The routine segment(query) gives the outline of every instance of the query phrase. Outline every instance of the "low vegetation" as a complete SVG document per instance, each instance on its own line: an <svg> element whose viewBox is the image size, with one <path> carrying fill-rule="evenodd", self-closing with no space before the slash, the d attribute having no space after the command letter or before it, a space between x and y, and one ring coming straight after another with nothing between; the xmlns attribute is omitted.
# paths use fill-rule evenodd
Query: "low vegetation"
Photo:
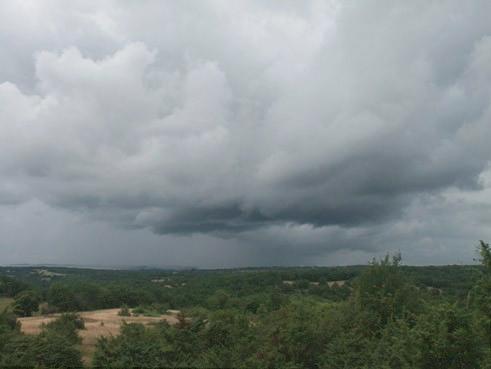
<svg viewBox="0 0 491 369"><path fill-rule="evenodd" d="M69 313L19 318L20 327L20 331L28 335L37 335L41 333L46 326L63 330L68 323L72 328L72 332L76 331L80 339L79 344L83 362L88 365L94 353L99 338L104 337L110 337L119 335L123 322L130 324L141 324L145 326L158 323L162 321L166 321L170 324L176 324L178 321L176 314L171 313L160 315L156 317L132 316L122 316L119 309L104 309L106 310L87 311L76 314Z"/></svg>
<svg viewBox="0 0 491 369"><path fill-rule="evenodd" d="M50 281L25 267L10 271L13 277L1 276L2 295L8 296L10 309L4 309L0 316L0 367L51 368L127 368L193 367L214 368L438 369L491 368L491 251L488 244L480 242L481 266L402 267L400 256L388 257L364 266L336 268L279 268L218 271L163 271L159 270L113 271L55 269ZM52 312L41 316L40 310Z"/></svg>
<svg viewBox="0 0 491 369"><path fill-rule="evenodd" d="M7 309L11 309L14 299L9 297L0 297L0 312L1 312Z"/></svg>

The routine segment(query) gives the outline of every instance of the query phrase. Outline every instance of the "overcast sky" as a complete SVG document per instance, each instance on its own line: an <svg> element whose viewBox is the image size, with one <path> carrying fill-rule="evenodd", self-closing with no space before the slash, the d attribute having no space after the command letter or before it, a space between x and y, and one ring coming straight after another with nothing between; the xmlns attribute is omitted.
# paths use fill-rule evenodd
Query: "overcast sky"
<svg viewBox="0 0 491 369"><path fill-rule="evenodd" d="M0 263L66 263L84 265L170 265L212 267L272 265L324 265L364 263L387 252L401 251L406 264L472 263L478 239L491 240L491 6L490 0L400 1L194 0L20 0L0 2Z"/></svg>

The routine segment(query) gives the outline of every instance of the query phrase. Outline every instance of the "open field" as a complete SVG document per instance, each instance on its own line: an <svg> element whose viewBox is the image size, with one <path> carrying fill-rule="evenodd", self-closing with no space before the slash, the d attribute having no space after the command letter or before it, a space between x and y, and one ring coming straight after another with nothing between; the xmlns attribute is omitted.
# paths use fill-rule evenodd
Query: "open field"
<svg viewBox="0 0 491 369"><path fill-rule="evenodd" d="M11 304L14 300L13 298L5 297L0 297L0 312L2 311Z"/></svg>
<svg viewBox="0 0 491 369"><path fill-rule="evenodd" d="M81 312L80 315L85 321L85 329L79 331L82 341L82 345L81 350L83 355L83 359L86 364L89 363L94 352L97 339L102 336L114 336L119 334L121 325L123 321L130 323L139 323L147 325L165 320L170 324L174 324L178 321L174 312L157 317L137 316L118 316L119 308L114 309L109 309ZM43 323L45 324L56 319L60 314L49 315L21 318L17 319L21 322L21 330L26 334L39 334Z"/></svg>

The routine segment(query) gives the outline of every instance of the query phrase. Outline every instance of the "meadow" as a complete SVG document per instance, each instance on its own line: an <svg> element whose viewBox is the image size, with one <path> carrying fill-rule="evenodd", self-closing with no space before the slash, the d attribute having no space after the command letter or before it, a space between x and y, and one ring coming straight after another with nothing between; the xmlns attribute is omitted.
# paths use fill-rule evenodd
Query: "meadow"
<svg viewBox="0 0 491 369"><path fill-rule="evenodd" d="M178 321L175 312L150 317L142 315L124 316L119 315L120 309L103 309L105 310L85 311L78 314L83 320L85 327L79 331L81 342L80 347L83 362L87 365L91 362L99 338L104 337L110 337L119 335L121 327L124 322L128 324L138 324L149 325L164 321L175 325ZM61 314L51 314L47 315L39 315L31 317L23 317L18 319L21 325L21 332L31 335L37 335L41 333L43 326L52 322L59 318Z"/></svg>

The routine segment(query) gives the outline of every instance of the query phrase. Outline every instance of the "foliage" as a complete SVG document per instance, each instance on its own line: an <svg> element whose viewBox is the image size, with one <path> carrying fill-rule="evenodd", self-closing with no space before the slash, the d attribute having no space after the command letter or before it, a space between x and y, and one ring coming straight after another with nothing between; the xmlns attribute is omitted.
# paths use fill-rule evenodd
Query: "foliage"
<svg viewBox="0 0 491 369"><path fill-rule="evenodd" d="M16 295L15 298L13 310L16 315L24 317L31 316L33 312L37 311L39 307L39 299L38 295L34 292L29 290L25 290Z"/></svg>
<svg viewBox="0 0 491 369"><path fill-rule="evenodd" d="M391 261L388 255L381 262L373 261L370 268L364 271L360 277L356 280L353 298L353 302L359 313L364 319L366 324L367 334L371 333L375 333L389 323L402 318L409 318L411 314L417 312L420 305L416 288L410 285L401 273L399 265L400 261L400 255L393 257Z"/></svg>
<svg viewBox="0 0 491 369"><path fill-rule="evenodd" d="M13 297L15 296L22 291L28 288L28 285L25 283L7 276L0 275L0 296L4 296Z"/></svg>
<svg viewBox="0 0 491 369"><path fill-rule="evenodd" d="M75 311L79 309L79 305L77 300L74 291L67 286L61 283L56 283L51 285L47 293L47 300L48 304L57 307L61 311Z"/></svg>
<svg viewBox="0 0 491 369"><path fill-rule="evenodd" d="M419 367L423 369L462 369L467 368L469 369L478 368L483 357L483 343L473 325L473 318L471 314L454 305L443 305L439 306L432 306L428 312L419 317L417 324L415 328L415 333L418 337Z"/></svg>
<svg viewBox="0 0 491 369"><path fill-rule="evenodd" d="M92 364L94 368L136 367L141 368L173 367L222 368L395 369L450 369L491 368L491 250L488 244L480 242L480 266L410 267L402 266L400 255L372 261L368 266L325 268L277 268L201 271L197 270L177 271L146 270L120 271L51 269L52 280L41 280L27 268L9 269L21 282L9 277L7 290L16 292L16 313L23 315L35 310L33 301L37 295L43 309L55 309L63 312L120 307L122 316L131 313L157 317L170 309L179 309L176 324L161 323L145 326L138 324L123 324L120 335L102 338L97 343ZM69 313L46 325L38 336L23 336L13 314L6 311L0 315L0 367L14 366L32 368L81 367L78 330L84 328L84 322L77 314Z"/></svg>
<svg viewBox="0 0 491 369"><path fill-rule="evenodd" d="M119 316L127 316L125 317L131 316L131 313L127 305L123 305L118 313Z"/></svg>
<svg viewBox="0 0 491 369"><path fill-rule="evenodd" d="M479 250L481 258L480 258L483 268L480 278L469 294L469 305L477 310L480 314L479 321L486 333L487 341L489 349L491 349L491 250L489 244L482 241L480 241L480 246Z"/></svg>
<svg viewBox="0 0 491 369"><path fill-rule="evenodd" d="M42 333L37 336L29 336L23 335L16 329L11 329L0 337L5 339L0 339L0 367L4 368L13 367L44 369L69 368L82 368L81 354L76 346L80 341L76 332L75 318L72 316L62 316L61 318L43 327Z"/></svg>

